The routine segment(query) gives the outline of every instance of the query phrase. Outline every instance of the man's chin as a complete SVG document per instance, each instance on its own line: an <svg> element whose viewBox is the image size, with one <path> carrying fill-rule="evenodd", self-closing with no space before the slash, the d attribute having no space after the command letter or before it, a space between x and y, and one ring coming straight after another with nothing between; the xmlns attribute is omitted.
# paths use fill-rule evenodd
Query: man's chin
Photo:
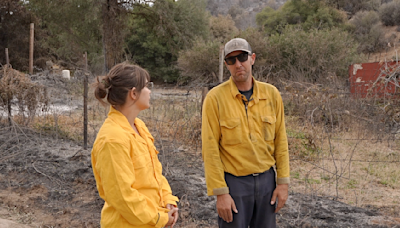
<svg viewBox="0 0 400 228"><path fill-rule="evenodd" d="M244 74L236 74L235 78L237 82L238 81L245 81L249 78Z"/></svg>

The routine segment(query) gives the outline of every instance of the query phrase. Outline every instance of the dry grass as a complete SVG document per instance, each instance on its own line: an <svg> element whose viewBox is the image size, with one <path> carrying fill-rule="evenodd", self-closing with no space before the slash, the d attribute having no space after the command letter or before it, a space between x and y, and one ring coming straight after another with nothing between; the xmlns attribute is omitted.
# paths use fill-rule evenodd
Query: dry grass
<svg viewBox="0 0 400 228"><path fill-rule="evenodd" d="M398 205L400 201L400 194L397 190L400 186L400 170L397 168L400 163L400 146L394 141L390 140L372 141L374 140L356 139L357 135L352 132L336 134L324 133L324 129L319 129L321 139L315 149L307 144L306 140L294 142L299 139L290 138L291 170L292 183L291 188L292 191L326 196L353 205L362 207L367 205L382 206ZM299 126L294 121L288 121L288 129L295 129Z"/></svg>
<svg viewBox="0 0 400 228"><path fill-rule="evenodd" d="M398 207L400 200L400 194L397 190L400 186L400 171L398 167L400 163L400 128L395 117L400 111L397 107L398 101L382 101L378 99L368 99L358 100L350 98L350 95L341 95L346 91L328 91L324 88L317 89L309 87L307 90L287 91L285 101L293 115L287 116L286 120L291 160L292 191L326 196L355 206L366 207ZM309 94L311 90L316 94L312 100L303 94ZM394 111L386 112L389 105Z"/></svg>

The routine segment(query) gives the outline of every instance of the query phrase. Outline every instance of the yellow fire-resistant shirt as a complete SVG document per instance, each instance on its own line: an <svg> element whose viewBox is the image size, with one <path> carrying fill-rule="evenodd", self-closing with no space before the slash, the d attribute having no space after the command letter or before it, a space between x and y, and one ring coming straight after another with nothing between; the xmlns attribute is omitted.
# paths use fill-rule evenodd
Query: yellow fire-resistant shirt
<svg viewBox="0 0 400 228"><path fill-rule="evenodd" d="M209 91L204 101L202 116L202 154L204 162L207 191L208 195L218 195L230 193L224 178L224 172L232 174L236 176L244 176L269 170L272 166L276 165L277 175L277 184L286 184L290 182L290 178L288 145L284 120L284 109L282 99L278 90L270 84L257 81L253 78L253 94L248 103L247 109L242 100L247 101L244 95L240 93L231 77L230 79Z"/></svg>
<svg viewBox="0 0 400 228"><path fill-rule="evenodd" d="M99 131L92 150L92 165L98 191L101 198L104 199L105 203L101 213L101 228L111 227L126 228L135 227L139 228L164 227L168 221L168 209L165 208L167 204L176 205L178 198L172 195L171 189L166 179L162 174L162 167L157 156L158 152L153 144L154 139L143 122L136 117L135 124L140 134L139 136L130 125L127 119L123 114L111 107L107 118Z"/></svg>

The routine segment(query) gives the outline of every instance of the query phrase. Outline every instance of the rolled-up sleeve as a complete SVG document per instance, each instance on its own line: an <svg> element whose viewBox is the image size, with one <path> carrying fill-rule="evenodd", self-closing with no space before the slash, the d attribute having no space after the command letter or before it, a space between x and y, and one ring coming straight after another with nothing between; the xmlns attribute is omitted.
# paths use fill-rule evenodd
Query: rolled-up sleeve
<svg viewBox="0 0 400 228"><path fill-rule="evenodd" d="M282 99L280 93L276 90L277 97L276 98L276 126L275 133L276 137L274 142L275 146L275 152L274 154L276 162L277 178L277 184L290 184L290 172L289 161L288 144L286 131L285 127L284 112L284 108Z"/></svg>
<svg viewBox="0 0 400 228"><path fill-rule="evenodd" d="M214 97L209 94L205 99L203 104L202 117L202 155L204 163L205 175L208 195L219 195L229 193L229 189L225 181L224 174L224 170L220 155L219 143L221 134L219 124L218 104Z"/></svg>

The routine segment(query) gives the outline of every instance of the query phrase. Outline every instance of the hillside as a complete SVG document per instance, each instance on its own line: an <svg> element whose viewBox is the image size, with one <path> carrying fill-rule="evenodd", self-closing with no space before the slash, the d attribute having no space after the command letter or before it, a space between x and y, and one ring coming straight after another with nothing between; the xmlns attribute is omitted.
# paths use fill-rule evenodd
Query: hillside
<svg viewBox="0 0 400 228"><path fill-rule="evenodd" d="M287 0L268 0L270 1L254 0L245 1L239 0L208 0L206 9L214 16L223 15L230 15L234 21L237 28L244 30L249 27L256 27L257 25L255 20L256 14L260 12L264 7L268 6L272 8L277 9L283 5ZM378 62L396 60L396 55L400 55L400 26L390 26L388 27L383 27L385 34L385 38L388 42L388 46L383 50L370 54L366 54L367 62Z"/></svg>
<svg viewBox="0 0 400 228"><path fill-rule="evenodd" d="M244 30L249 27L255 27L256 23L255 18L257 13L259 13L264 7L269 6L276 9L283 5L287 0L270 0L266 1L260 0L250 0L246 1L240 0L209 0L207 4L207 9L213 16L230 14L236 25L239 29Z"/></svg>

